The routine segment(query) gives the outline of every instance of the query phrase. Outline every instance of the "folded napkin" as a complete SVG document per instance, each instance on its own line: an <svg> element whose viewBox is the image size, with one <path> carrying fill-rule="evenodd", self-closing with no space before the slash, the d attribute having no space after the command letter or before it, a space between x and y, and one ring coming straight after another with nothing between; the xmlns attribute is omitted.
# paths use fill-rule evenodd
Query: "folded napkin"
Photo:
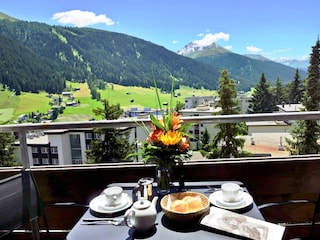
<svg viewBox="0 0 320 240"><path fill-rule="evenodd" d="M250 217L230 211L215 207L210 207L210 213L201 219L200 224L204 226L222 231L232 234L256 240L281 240L284 233L285 227L275 224L261 220Z"/></svg>

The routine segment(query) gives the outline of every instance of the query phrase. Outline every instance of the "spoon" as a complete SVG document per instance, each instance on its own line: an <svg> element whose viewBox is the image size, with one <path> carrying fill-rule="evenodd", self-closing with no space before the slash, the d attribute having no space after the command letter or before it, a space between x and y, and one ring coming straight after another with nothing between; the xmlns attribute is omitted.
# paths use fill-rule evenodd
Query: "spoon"
<svg viewBox="0 0 320 240"><path fill-rule="evenodd" d="M209 189L204 192L206 193L211 193L221 190L221 188L214 187L207 185L208 188Z"/></svg>

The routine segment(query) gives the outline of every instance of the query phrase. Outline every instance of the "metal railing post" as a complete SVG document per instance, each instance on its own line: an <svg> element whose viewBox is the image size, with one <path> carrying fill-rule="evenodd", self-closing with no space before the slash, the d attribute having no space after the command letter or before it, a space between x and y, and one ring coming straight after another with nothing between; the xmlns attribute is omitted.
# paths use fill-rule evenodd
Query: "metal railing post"
<svg viewBox="0 0 320 240"><path fill-rule="evenodd" d="M21 155L21 159L22 165L24 170L30 168L30 164L28 154L27 148L26 131L23 129L19 129L19 133L18 131L19 136L20 148Z"/></svg>

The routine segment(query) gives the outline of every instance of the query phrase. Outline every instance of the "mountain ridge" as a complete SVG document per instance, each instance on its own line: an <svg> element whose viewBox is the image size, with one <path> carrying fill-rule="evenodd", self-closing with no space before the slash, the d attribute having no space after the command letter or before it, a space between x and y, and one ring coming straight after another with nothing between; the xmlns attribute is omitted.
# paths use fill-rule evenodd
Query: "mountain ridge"
<svg viewBox="0 0 320 240"><path fill-rule="evenodd" d="M135 86L148 87L153 86L156 78L158 87L164 90L171 90L172 77L176 79L176 87L183 85L198 88L217 89L221 70L231 63L229 57L236 60L243 57L221 47L215 44L201 48L187 56L182 56L161 46L152 43L129 35L90 28L82 28L55 26L42 23L16 20L7 15L1 14L7 18L0 20L0 36L8 38L17 45L22 46L21 54L14 56L9 54L10 50L8 46L0 46L0 53L4 59L11 59L12 67L16 69L15 62L23 65L30 66L27 72L19 74L19 78L12 74L8 77L7 69L0 69L0 80L9 82L12 88L21 87L31 73L34 79L28 91L51 90L48 92L55 92L63 86L61 79L79 82L101 80L105 82L121 84L127 86ZM255 86L264 70L261 66L256 71L256 75L247 77L251 70L236 64L230 68L230 76L238 82L240 90L247 90ZM25 60L21 64L21 57L24 53L31 56L39 62L32 68L31 63ZM46 70L46 78L51 81L44 80L41 74L32 74L37 73L48 67L40 66L41 62L50 66L51 70ZM283 81L287 82L293 79L294 69L288 68L290 73ZM226 64L212 64L210 59L220 57L218 62ZM58 86L52 86L51 82L58 79ZM14 59L20 56L19 62ZM239 67L241 71L235 71Z"/></svg>
<svg viewBox="0 0 320 240"><path fill-rule="evenodd" d="M204 47L201 47L194 44L187 44L183 49L178 52L187 54L183 55L196 60L216 67L220 69L225 67L231 75L239 77L239 79L234 79L241 83L243 88L248 88L254 85L260 78L262 73L264 73L267 80L274 84L278 78L284 83L292 82L296 69L291 67L271 60L259 55L248 55L246 56L234 53L222 47L215 43L213 43ZM305 70L299 69L300 74L303 79L306 75ZM193 50L189 48L193 46Z"/></svg>
<svg viewBox="0 0 320 240"><path fill-rule="evenodd" d="M176 86L183 85L199 88L203 87L209 89L213 89L217 87L219 75L219 70L214 67L179 55L162 47L141 39L120 33L116 33L89 28L78 28L55 26L51 26L43 23L20 21L13 22L5 20L0 20L0 36L5 37L18 44L39 57L47 60L44 62L53 62L57 65L55 69L59 76L72 81L81 81L101 79L106 82L126 85L147 87L154 86L154 79L157 80L158 87L164 90L171 90L172 77L176 78ZM2 58L14 58L19 56L8 56L9 51L4 51L4 48L8 48L11 46L2 46L0 52L8 54ZM0 80L9 77L4 74L5 70L1 71L0 65ZM22 79L15 79L11 81L18 81ZM30 65L26 61L25 65Z"/></svg>

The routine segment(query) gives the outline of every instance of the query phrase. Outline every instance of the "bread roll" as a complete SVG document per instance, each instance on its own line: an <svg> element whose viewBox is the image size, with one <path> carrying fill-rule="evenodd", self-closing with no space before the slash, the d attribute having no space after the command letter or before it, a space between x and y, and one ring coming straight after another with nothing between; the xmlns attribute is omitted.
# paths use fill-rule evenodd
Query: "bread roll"
<svg viewBox="0 0 320 240"><path fill-rule="evenodd" d="M178 212L186 212L188 211L188 207L186 202L182 200L176 199L178 200L173 201L171 205L171 210Z"/></svg>
<svg viewBox="0 0 320 240"><path fill-rule="evenodd" d="M189 211L192 212L199 210L202 208L202 203L201 198L197 197L187 196L182 200L186 201L186 202L188 206Z"/></svg>
<svg viewBox="0 0 320 240"><path fill-rule="evenodd" d="M171 204L170 209L174 211L183 213L190 212L194 212L199 210L203 207L202 206L201 198L192 196L186 196L182 199L178 199L174 200Z"/></svg>

